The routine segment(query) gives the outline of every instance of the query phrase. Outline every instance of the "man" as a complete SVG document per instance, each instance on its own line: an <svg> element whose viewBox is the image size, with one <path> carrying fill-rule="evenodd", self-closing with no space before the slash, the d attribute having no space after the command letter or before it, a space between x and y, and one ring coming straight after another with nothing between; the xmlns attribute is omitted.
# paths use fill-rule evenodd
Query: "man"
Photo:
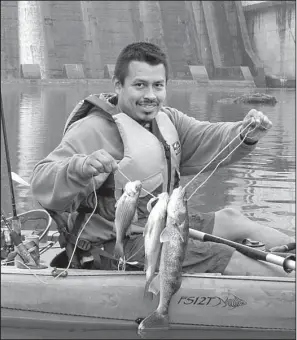
<svg viewBox="0 0 297 340"><path fill-rule="evenodd" d="M261 112L252 109L241 123L217 123L201 122L182 113L175 109L164 106L168 76L168 66L165 54L155 45L143 41L129 45L123 49L118 58L113 79L115 93L90 96L78 104L68 119L60 145L34 168L31 184L33 194L43 207L60 213L69 212L68 224L71 234L66 243L73 245L82 226L88 221L80 236L82 241L76 254L77 259L76 266L91 264L92 268L115 269L117 264L108 254L112 255L115 242L115 233L113 229L116 201L121 195L128 177L131 181L140 180L146 191L141 192L137 209L138 221L132 224L132 236L125 238L125 256L132 261L137 261L142 268L144 254L142 233L148 214L146 205L150 197L146 192L150 192L156 195L163 191L171 192L179 183L180 175L195 175L227 145L231 143L229 148L216 159L207 170L211 170L234 148L240 144L236 151L224 161L224 166L242 158L254 149L259 139L265 135L272 125L271 121ZM220 272L224 274L245 275L287 275L282 268L252 260L227 246L208 242L204 243L190 239L183 268L187 272ZM294 242L291 238L273 229L255 223L232 209L224 209L217 212L198 215L192 221L191 227L222 237L241 242L245 238L261 241L269 248L276 245ZM90 216L97 200L96 213ZM93 184L96 190L96 198L93 192ZM231 142L241 132L241 136ZM72 253L68 251L68 259Z"/></svg>

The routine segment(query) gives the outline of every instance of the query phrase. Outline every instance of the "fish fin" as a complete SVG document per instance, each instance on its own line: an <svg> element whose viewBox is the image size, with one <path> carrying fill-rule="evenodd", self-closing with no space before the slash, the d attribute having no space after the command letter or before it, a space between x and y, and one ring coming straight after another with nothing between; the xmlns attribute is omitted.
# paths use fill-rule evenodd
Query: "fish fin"
<svg viewBox="0 0 297 340"><path fill-rule="evenodd" d="M145 236L148 231L148 223L146 223L143 231L143 235L145 238Z"/></svg>
<svg viewBox="0 0 297 340"><path fill-rule="evenodd" d="M178 233L182 241L183 243L184 241L184 239L182 235L180 230L178 228Z"/></svg>
<svg viewBox="0 0 297 340"><path fill-rule="evenodd" d="M132 233L132 226L130 225L127 230L126 232L126 236L130 236Z"/></svg>
<svg viewBox="0 0 297 340"><path fill-rule="evenodd" d="M153 203L154 202L159 199L158 197L154 197L150 199L147 204L147 209L149 213L150 213L154 205L152 205Z"/></svg>
<svg viewBox="0 0 297 340"><path fill-rule="evenodd" d="M145 285L143 298L151 301L152 299L153 301L153 293L149 291L149 287L151 282L149 281L147 281Z"/></svg>
<svg viewBox="0 0 297 340"><path fill-rule="evenodd" d="M134 222L134 223L138 221L138 213L136 208L135 213L133 217L132 222Z"/></svg>
<svg viewBox="0 0 297 340"><path fill-rule="evenodd" d="M167 227L165 227L162 231L160 235L160 242L162 243L170 241L170 239L169 228Z"/></svg>
<svg viewBox="0 0 297 340"><path fill-rule="evenodd" d="M138 327L138 330L141 331L151 329L149 330L156 329L161 329L168 330L169 328L169 318L168 314L166 314L164 315L159 313L158 310L155 310L155 311L143 320Z"/></svg>
<svg viewBox="0 0 297 340"><path fill-rule="evenodd" d="M160 290L160 276L158 273L152 280L149 285L148 290L150 292L156 295L158 295L158 294Z"/></svg>

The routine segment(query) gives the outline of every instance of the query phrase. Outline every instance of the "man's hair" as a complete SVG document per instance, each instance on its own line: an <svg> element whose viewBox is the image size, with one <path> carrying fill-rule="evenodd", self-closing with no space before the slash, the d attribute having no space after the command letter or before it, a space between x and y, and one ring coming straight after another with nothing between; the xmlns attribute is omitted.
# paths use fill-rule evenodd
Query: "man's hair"
<svg viewBox="0 0 297 340"><path fill-rule="evenodd" d="M151 65L156 65L163 64L165 68L166 80L167 82L168 78L168 64L166 55L158 46L151 43L145 42L137 42L128 45L121 51L117 59L114 72L114 76L119 79L120 83L123 85L126 77L128 73L128 68L131 61L136 61L145 62Z"/></svg>

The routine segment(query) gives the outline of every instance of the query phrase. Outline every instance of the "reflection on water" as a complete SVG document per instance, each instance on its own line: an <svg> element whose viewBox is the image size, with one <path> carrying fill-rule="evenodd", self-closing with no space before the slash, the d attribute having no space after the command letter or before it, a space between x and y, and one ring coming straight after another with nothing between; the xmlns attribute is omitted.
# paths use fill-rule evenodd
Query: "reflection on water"
<svg viewBox="0 0 297 340"><path fill-rule="evenodd" d="M237 207L247 216L252 219L275 228L284 230L292 236L295 232L295 114L294 110L295 98L295 92L291 90L267 90L266 93L275 95L278 101L277 106L257 106L268 115L274 125L269 133L259 144L254 152L230 167L217 170L211 178L193 197L189 203L189 212L218 210L225 207ZM79 100L92 93L108 92L112 90L111 84L100 84L92 87L60 85L38 87L30 86L2 85L2 91L7 128L9 136L9 143L12 169L29 182L34 165L56 147L61 139L63 128L69 114ZM234 97L252 90L244 89L218 89L178 85L171 85L168 90L168 104L200 120L208 120L212 122L241 120L252 106L239 104L228 104L218 103L219 98ZM39 206L32 198L29 188L16 187L17 208L19 213ZM6 212L11 212L7 178L1 155L2 183L1 190L2 206ZM205 179L208 174L202 174L188 189L189 195ZM190 179L184 178L182 184ZM257 89L257 92L266 91Z"/></svg>

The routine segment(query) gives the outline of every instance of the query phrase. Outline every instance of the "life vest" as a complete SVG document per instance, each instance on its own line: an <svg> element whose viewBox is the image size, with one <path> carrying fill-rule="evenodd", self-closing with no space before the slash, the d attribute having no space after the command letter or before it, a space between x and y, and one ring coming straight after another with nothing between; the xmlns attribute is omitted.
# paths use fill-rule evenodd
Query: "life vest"
<svg viewBox="0 0 297 340"><path fill-rule="evenodd" d="M177 130L168 116L165 112L168 109L162 109L158 114L152 124L155 135L147 130L134 120L124 113L110 114L111 106L98 98L98 95L91 95L79 102L69 116L65 125L64 135L72 123L87 116L89 112L94 106L108 119L113 119L117 126L124 145L124 158L118 163L120 171L116 171L114 175L115 189L115 197L117 201L122 194L124 187L128 180L121 173L125 174L131 181L140 180L145 191L141 190L140 199L148 195L147 192L153 193L157 189L161 187L161 191L166 191L171 193L179 178L179 168L181 153L181 148Z"/></svg>

